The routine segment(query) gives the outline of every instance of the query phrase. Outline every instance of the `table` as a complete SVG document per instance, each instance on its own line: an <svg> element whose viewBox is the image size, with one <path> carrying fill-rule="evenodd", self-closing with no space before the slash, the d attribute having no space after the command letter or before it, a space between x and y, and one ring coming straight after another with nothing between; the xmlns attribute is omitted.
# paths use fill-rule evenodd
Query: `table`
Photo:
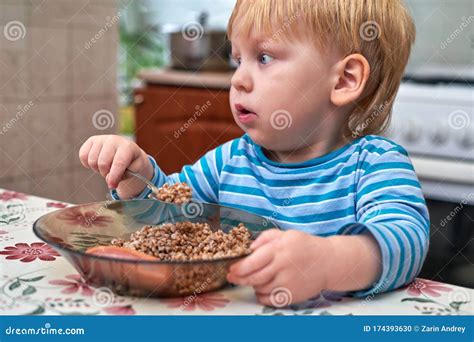
<svg viewBox="0 0 474 342"><path fill-rule="evenodd" d="M58 315L228 315L474 315L473 300L474 290L418 278L407 287L389 293L357 299L333 293L326 293L300 304L277 308L268 307L258 304L251 288L231 286L219 291L181 298L165 299L124 297L112 295L106 306L99 296L109 295L106 290L101 292L84 282L72 266L59 254L36 237L31 229L35 220L46 213L72 205L0 188L0 315L35 315L39 314Z"/></svg>

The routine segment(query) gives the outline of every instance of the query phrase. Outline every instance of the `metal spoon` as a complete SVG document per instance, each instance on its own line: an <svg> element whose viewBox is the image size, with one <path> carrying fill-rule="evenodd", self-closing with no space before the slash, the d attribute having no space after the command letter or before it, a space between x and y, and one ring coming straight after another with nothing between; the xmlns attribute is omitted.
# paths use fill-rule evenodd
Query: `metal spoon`
<svg viewBox="0 0 474 342"><path fill-rule="evenodd" d="M211 227L214 230L220 229L220 205L210 205L205 203L199 202L193 202L197 204L200 212L199 216L203 215L205 210L207 217L207 222ZM156 196L159 192L159 189L147 179L141 175L126 168L125 173L137 178L146 184L146 185L152 192L148 197L160 201ZM167 206L167 215L169 215L169 219L167 221L171 222L175 222L176 209L171 206ZM186 209L186 205L192 205L190 201L182 205L179 205L185 213L184 216L185 216L190 214L185 212L188 210L194 210L192 209Z"/></svg>
<svg viewBox="0 0 474 342"><path fill-rule="evenodd" d="M130 170L130 169L126 168L125 173L135 177L142 181L152 192L153 193L149 195L153 197L154 198L156 198L156 196L159 192L159 191L158 187L157 187L146 178L140 174Z"/></svg>

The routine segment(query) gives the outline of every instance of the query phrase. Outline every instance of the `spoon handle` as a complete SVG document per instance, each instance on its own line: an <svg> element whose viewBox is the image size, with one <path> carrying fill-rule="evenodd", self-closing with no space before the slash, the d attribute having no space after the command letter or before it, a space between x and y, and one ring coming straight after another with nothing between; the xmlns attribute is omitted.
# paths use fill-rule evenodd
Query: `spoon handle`
<svg viewBox="0 0 474 342"><path fill-rule="evenodd" d="M143 182L152 192L154 195L158 194L159 190L155 185L150 182L150 181L140 174L130 170L131 169L126 169L126 173L137 178Z"/></svg>

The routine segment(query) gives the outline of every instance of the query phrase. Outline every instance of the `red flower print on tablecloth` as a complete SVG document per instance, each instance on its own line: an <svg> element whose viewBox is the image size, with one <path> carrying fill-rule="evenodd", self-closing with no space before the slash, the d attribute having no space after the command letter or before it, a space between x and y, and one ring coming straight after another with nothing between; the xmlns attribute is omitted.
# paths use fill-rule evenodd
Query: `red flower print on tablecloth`
<svg viewBox="0 0 474 342"><path fill-rule="evenodd" d="M59 202L49 202L45 204L48 208L52 207L53 208L64 208L68 206L67 204Z"/></svg>
<svg viewBox="0 0 474 342"><path fill-rule="evenodd" d="M0 230L0 235L8 234L9 232L8 231Z"/></svg>
<svg viewBox="0 0 474 342"><path fill-rule="evenodd" d="M104 311L108 313L108 314L119 315L135 315L136 313L135 309L131 306L133 305L126 305L122 306L111 306L104 308Z"/></svg>
<svg viewBox="0 0 474 342"><path fill-rule="evenodd" d="M42 242L35 242L30 245L26 243L18 243L13 246L9 246L5 247L3 251L0 251L0 255L7 255L6 259L10 260L19 259L23 262L31 262L37 259L37 258L44 261L54 261L56 257L61 256L55 250L46 244Z"/></svg>
<svg viewBox="0 0 474 342"><path fill-rule="evenodd" d="M112 217L105 215L100 215L94 211L90 211L82 212L79 208L75 208L70 210L65 211L56 217L60 220L66 221L71 224L83 226L83 227L87 228L92 226L105 227L112 223L113 221Z"/></svg>
<svg viewBox="0 0 474 342"><path fill-rule="evenodd" d="M27 195L24 194L19 192L11 191L5 191L1 193L0 194L0 200L3 201L8 201L14 199L25 200L27 199Z"/></svg>
<svg viewBox="0 0 474 342"><path fill-rule="evenodd" d="M163 300L169 308L180 308L187 311L193 311L199 309L206 311L211 311L217 308L221 308L226 306L230 301L223 295L219 293L204 293L206 294L195 295L191 295L186 297L178 298L165 299Z"/></svg>
<svg viewBox="0 0 474 342"><path fill-rule="evenodd" d="M416 279L406 287L407 293L413 296L419 296L423 294L428 296L437 297L441 296L441 293L438 292L441 291L448 292L453 290L446 286L444 286L440 283L434 281L422 279Z"/></svg>
<svg viewBox="0 0 474 342"><path fill-rule="evenodd" d="M61 279L48 281L50 284L64 286L65 288L60 293L67 294L73 294L81 290L81 294L85 296L93 296L93 291L89 285L84 281L80 275L76 274L68 275L66 277L68 280Z"/></svg>

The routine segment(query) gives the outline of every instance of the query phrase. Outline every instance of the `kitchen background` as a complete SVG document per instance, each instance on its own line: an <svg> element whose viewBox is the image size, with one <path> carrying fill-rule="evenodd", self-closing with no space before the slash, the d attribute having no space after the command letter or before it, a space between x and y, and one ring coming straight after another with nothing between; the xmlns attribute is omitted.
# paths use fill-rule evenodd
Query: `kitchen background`
<svg viewBox="0 0 474 342"><path fill-rule="evenodd" d="M78 157L79 146L91 135L116 133L128 136L156 158L165 171L172 172L197 159L208 150L243 133L232 120L228 103L228 91L233 68L228 59L229 48L223 32L235 1L149 0L136 1L92 0L0 0L0 188L27 193L72 203L81 203L104 200L107 192L104 180L81 166ZM409 0L407 4L414 17L417 28L417 41L396 102L388 136L406 147L410 153L427 198L431 216L431 248L422 273L423 277L474 288L474 249L473 242L474 220L474 67L474 3L470 0Z"/></svg>

